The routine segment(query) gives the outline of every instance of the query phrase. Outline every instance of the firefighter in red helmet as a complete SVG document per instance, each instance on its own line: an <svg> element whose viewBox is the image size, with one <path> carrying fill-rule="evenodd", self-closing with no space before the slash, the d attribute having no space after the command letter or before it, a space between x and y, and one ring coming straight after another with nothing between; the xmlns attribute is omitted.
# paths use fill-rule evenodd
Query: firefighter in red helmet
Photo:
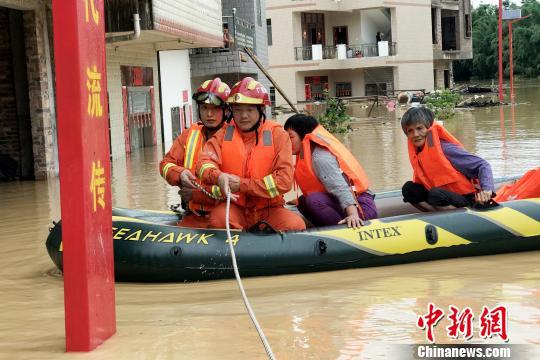
<svg viewBox="0 0 540 360"><path fill-rule="evenodd" d="M229 220L232 228L247 229L263 221L278 230L305 230L305 224L300 216L284 208L283 194L291 190L293 178L291 143L288 135L282 126L271 120L266 120L265 107L270 104L269 95L263 85L250 77L246 77L236 84L231 91L228 101L232 109L233 121L216 133L214 137L207 142L199 159L197 174L204 184L219 185L224 195L230 190L234 201L231 203ZM216 228L225 228L225 203L221 203L214 208L209 227Z"/></svg>
<svg viewBox="0 0 540 360"><path fill-rule="evenodd" d="M197 109L200 121L192 126L178 137L169 151L162 160L159 167L160 174L170 185L179 186L183 206L187 211L178 226L202 228L208 227L208 219L212 210L216 203L214 199L206 195L196 186L195 167L201 151L204 145L223 125L230 115L230 108L227 103L230 92L230 87L219 78L211 80L206 80L192 97L197 102ZM219 197L221 195L217 186L205 186L205 190Z"/></svg>

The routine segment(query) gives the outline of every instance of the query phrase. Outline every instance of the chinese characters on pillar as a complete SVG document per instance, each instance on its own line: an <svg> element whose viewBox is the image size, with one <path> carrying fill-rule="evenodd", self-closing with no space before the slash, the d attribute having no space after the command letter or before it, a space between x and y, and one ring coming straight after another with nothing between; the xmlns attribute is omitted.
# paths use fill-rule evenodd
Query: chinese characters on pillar
<svg viewBox="0 0 540 360"><path fill-rule="evenodd" d="M90 13L94 23L99 26L99 15L100 15L96 8L95 4L95 0L84 0L85 6L85 21L88 23L90 20Z"/></svg>
<svg viewBox="0 0 540 360"><path fill-rule="evenodd" d="M101 161L97 160L99 161L93 161L92 164L91 181L90 186L90 190L92 194L93 200L93 211L96 212L98 204L102 209L105 209L105 180L105 170L101 165Z"/></svg>
<svg viewBox="0 0 540 360"><path fill-rule="evenodd" d="M508 341L507 322L507 309L503 306L499 306L491 309L483 305L483 309L479 319L479 328L480 326L479 337L486 339L498 335L502 341ZM446 316L450 323L446 328L448 338L457 339L461 336L465 340L470 340L473 336L473 326L474 314L469 306L462 310L452 305L449 306L450 313ZM435 343L434 329L437 325L444 317L444 310L435 306L433 303L428 303L428 313L417 317L416 326L425 331L426 339L431 343Z"/></svg>
<svg viewBox="0 0 540 360"><path fill-rule="evenodd" d="M99 117L103 115L103 107L101 101L101 72L98 72L96 65L94 65L93 68L86 68L86 72L87 78L86 85L88 92L88 99L87 112L89 116L94 117Z"/></svg>
<svg viewBox="0 0 540 360"><path fill-rule="evenodd" d="M98 59L92 59L93 55L93 51L89 51L87 59L88 63L85 67L85 86L87 94L87 103L86 112L89 119L86 121L101 121L104 114L104 103L103 98L104 78L102 64ZM100 159L93 159L91 171L90 190L92 198L92 208L94 213L101 209L105 209L106 205L105 199L105 194L106 184L108 180L105 173L105 168ZM96 0L83 0L85 12L85 26L93 31L95 27L99 27L101 14L97 9ZM92 128L99 125L92 124Z"/></svg>

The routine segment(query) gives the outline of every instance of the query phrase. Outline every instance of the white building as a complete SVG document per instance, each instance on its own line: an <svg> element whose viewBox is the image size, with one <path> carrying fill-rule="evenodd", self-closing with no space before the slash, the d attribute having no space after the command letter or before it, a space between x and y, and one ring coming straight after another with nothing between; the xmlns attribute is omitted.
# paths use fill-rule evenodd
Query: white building
<svg viewBox="0 0 540 360"><path fill-rule="evenodd" d="M451 86L451 59L472 57L472 41L470 35L470 0L411 0L403 1L369 0L365 1L345 0L268 0L266 9L269 38L269 54L270 72L294 103L321 98L325 88L333 96L342 97L392 94L400 90L432 90L436 87ZM276 94L276 105L285 105L285 100ZM378 42L377 33L383 33L382 42Z"/></svg>

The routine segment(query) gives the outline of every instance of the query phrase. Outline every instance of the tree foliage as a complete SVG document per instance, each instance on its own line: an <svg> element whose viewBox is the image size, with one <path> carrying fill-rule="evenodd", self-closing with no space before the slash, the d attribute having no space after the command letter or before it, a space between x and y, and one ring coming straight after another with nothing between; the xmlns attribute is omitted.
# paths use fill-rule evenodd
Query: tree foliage
<svg viewBox="0 0 540 360"><path fill-rule="evenodd" d="M481 5L472 11L473 43L473 59L454 62L454 75L456 80L468 80L472 78L483 79L492 79L498 77L498 7L491 5ZM514 24L513 29L514 74L526 77L540 77L540 2L536 0L522 0L522 17L531 14L531 17ZM503 24L503 57L504 75L509 76L508 26L506 20ZM509 8L517 8L516 4L510 4Z"/></svg>
<svg viewBox="0 0 540 360"><path fill-rule="evenodd" d="M320 115L318 119L319 123L331 133L345 133L351 129L350 123L352 118L345 112L347 108L345 104L341 99L329 96L327 91L325 91L326 104L326 108L325 112Z"/></svg>
<svg viewBox="0 0 540 360"><path fill-rule="evenodd" d="M444 120L450 118L454 115L455 111L455 106L463 99L460 93L445 89L446 90L437 90L428 94L424 99L427 107L432 110L435 114L436 118L440 120Z"/></svg>

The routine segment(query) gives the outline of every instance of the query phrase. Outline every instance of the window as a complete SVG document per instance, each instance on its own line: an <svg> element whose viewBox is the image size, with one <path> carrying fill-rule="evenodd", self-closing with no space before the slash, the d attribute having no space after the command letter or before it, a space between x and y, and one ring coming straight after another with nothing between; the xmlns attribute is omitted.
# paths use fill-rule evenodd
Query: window
<svg viewBox="0 0 540 360"><path fill-rule="evenodd" d="M348 97L352 96L352 87L350 82L342 82L340 83L336 83L336 97Z"/></svg>
<svg viewBox="0 0 540 360"><path fill-rule="evenodd" d="M471 19L470 14L465 14L465 36L466 38L470 38L471 36Z"/></svg>
<svg viewBox="0 0 540 360"><path fill-rule="evenodd" d="M262 15L261 0L257 0L257 22L258 26L262 27Z"/></svg>
<svg viewBox="0 0 540 360"><path fill-rule="evenodd" d="M267 41L269 46L273 45L272 44L272 28L271 19L266 19L267 29Z"/></svg>
<svg viewBox="0 0 540 360"><path fill-rule="evenodd" d="M270 89L269 93L270 95L271 106L274 107L275 107L275 87L271 86Z"/></svg>
<svg viewBox="0 0 540 360"><path fill-rule="evenodd" d="M365 86L365 96L380 95L387 95L387 84L384 82L377 82L379 83L375 83L367 84Z"/></svg>
<svg viewBox="0 0 540 360"><path fill-rule="evenodd" d="M305 77L305 88L304 86L305 94L305 100L324 100L324 94L325 90L328 90L328 76L313 76L311 77Z"/></svg>
<svg viewBox="0 0 540 360"><path fill-rule="evenodd" d="M432 8L431 10L432 30L432 44L436 44L438 43L437 34L437 10L436 8Z"/></svg>

